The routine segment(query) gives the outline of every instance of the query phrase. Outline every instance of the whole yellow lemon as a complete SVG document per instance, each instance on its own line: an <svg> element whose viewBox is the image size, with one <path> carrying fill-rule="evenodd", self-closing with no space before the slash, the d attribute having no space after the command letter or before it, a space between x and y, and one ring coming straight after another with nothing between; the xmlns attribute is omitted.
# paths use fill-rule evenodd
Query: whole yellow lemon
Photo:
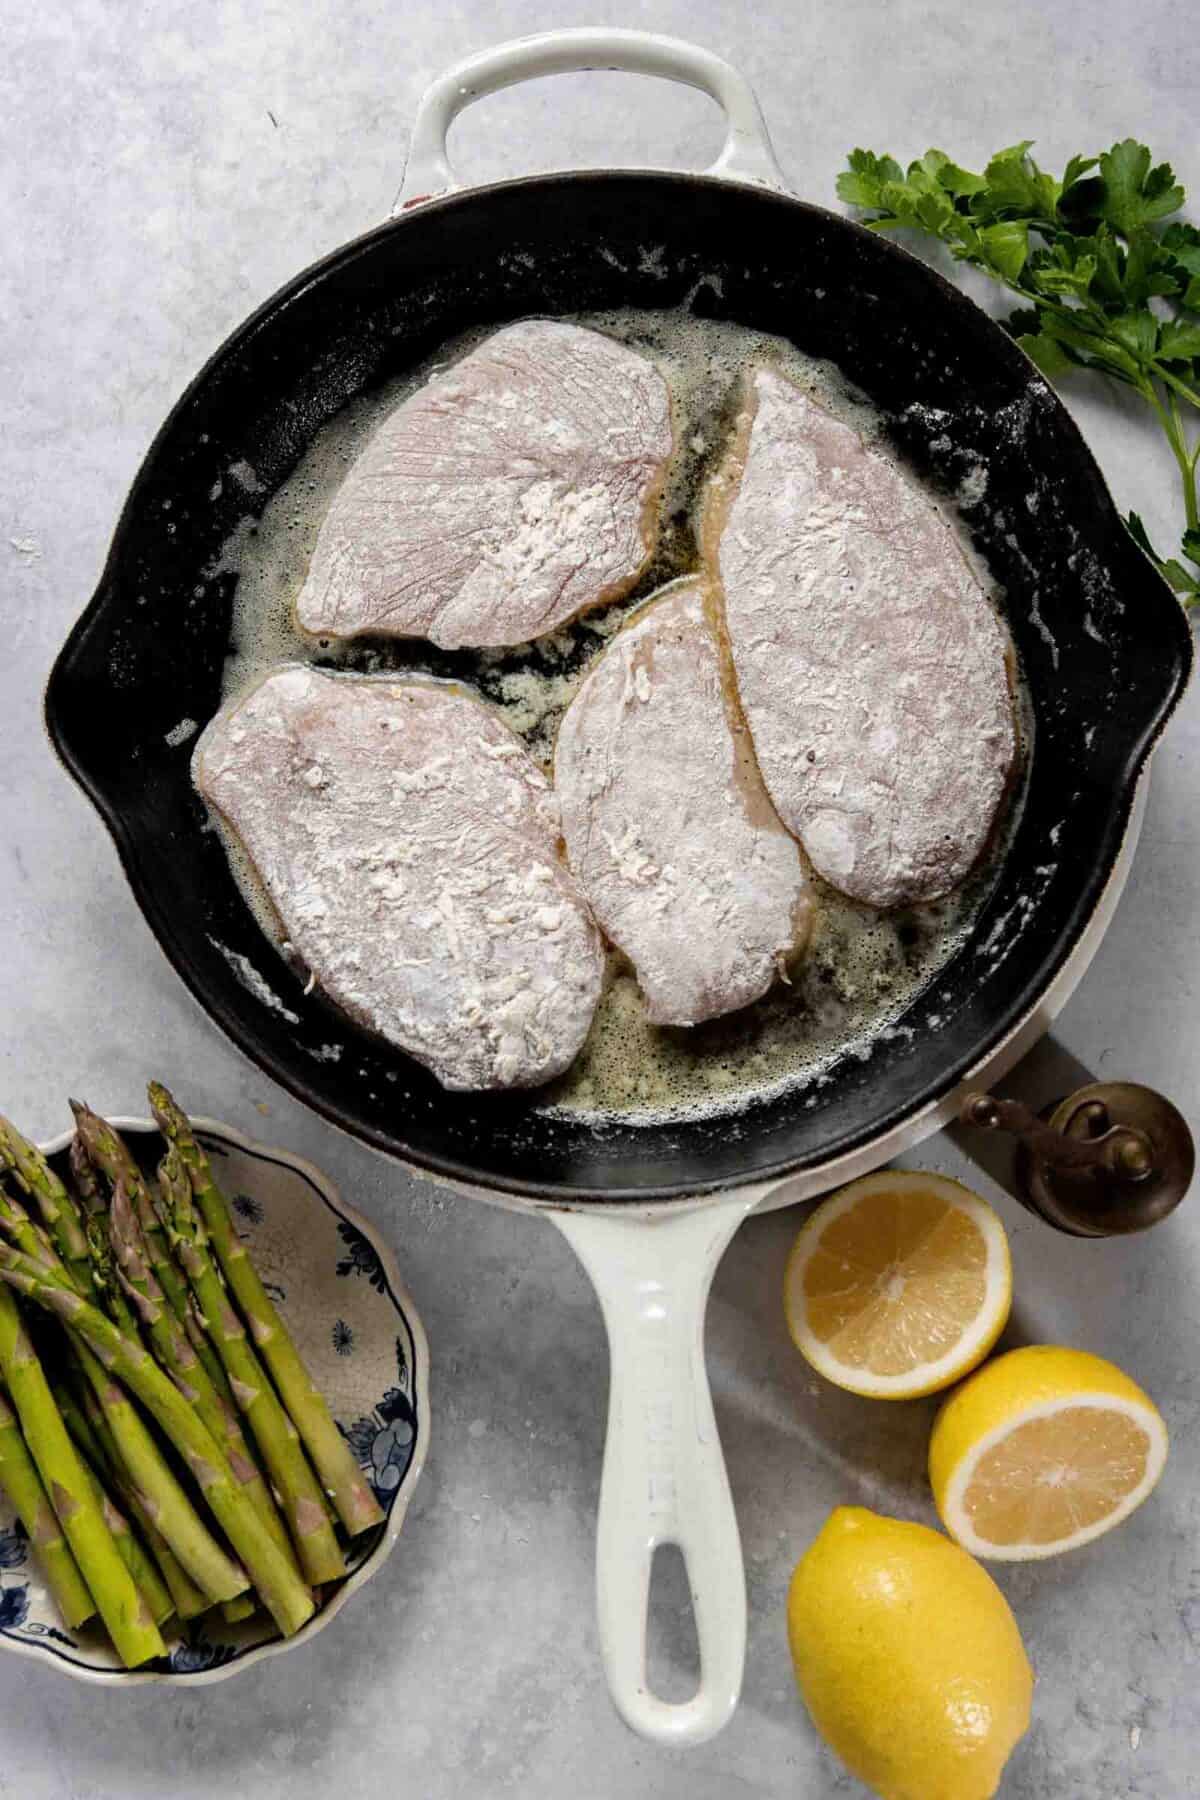
<svg viewBox="0 0 1200 1800"><path fill-rule="evenodd" d="M837 1508L795 1569L788 1600L789 1639L799 1687L817 1729L850 1769L884 1800L990 1800L997 1789L1006 1761L1030 1723L1033 1675L1014 1617L1001 1591L983 1568L948 1538L927 1527L885 1518L860 1507Z"/></svg>

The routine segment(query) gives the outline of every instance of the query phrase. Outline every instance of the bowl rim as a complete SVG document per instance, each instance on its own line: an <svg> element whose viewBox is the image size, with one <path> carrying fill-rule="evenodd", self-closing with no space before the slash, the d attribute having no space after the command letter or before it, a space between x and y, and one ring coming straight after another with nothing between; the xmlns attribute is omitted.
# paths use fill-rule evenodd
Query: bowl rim
<svg viewBox="0 0 1200 1800"><path fill-rule="evenodd" d="M350 1598L381 1570L397 1545L413 1495L427 1458L430 1431L429 1346L424 1327L390 1246L381 1237L376 1227L343 1197L332 1179L304 1156L252 1138L235 1127L207 1116L195 1115L191 1121L199 1134L223 1141L258 1158L280 1164L303 1176L328 1208L359 1231L379 1257L385 1281L385 1293L409 1330L412 1342L412 1378L416 1428L412 1455L387 1515L378 1544L293 1638L272 1638L226 1662L194 1671L96 1668L76 1661L48 1643L28 1640L0 1630L0 1650L40 1662L68 1678L94 1686L119 1687L134 1685L205 1685L232 1678L256 1664L306 1644L335 1619ZM129 1133L158 1133L154 1120L130 1115L106 1114L114 1128ZM69 1145L74 1131L66 1130L38 1146L49 1156Z"/></svg>

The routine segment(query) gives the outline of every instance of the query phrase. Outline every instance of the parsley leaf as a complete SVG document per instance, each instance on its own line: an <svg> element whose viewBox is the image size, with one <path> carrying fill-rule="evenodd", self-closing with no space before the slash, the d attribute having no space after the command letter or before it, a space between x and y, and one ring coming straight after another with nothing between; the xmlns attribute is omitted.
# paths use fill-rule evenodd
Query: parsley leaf
<svg viewBox="0 0 1200 1800"><path fill-rule="evenodd" d="M1186 606L1200 607L1200 439L1195 428L1200 405L1200 226L1174 218L1186 200L1169 164L1155 164L1148 148L1131 137L1096 155L1073 156L1059 180L1036 164L1028 139L998 151L978 176L935 148L904 168L895 158L856 148L836 184L840 198L869 215L864 222L876 232L906 227L937 238L954 256L1009 288L1023 303L1006 327L1044 375L1057 380L1078 367L1091 369L1136 391L1157 416L1179 468L1185 517L1181 559L1157 556L1137 515L1130 515L1129 528Z"/></svg>
<svg viewBox="0 0 1200 1800"><path fill-rule="evenodd" d="M1200 356L1200 318L1192 322L1177 317L1161 326L1159 352L1160 359L1167 362L1187 361Z"/></svg>
<svg viewBox="0 0 1200 1800"><path fill-rule="evenodd" d="M1084 175L1097 166L1099 161L1099 157L1085 157L1077 156L1071 158L1066 166L1062 180L1062 191L1065 196Z"/></svg>
<svg viewBox="0 0 1200 1800"><path fill-rule="evenodd" d="M838 196L848 203L863 208L880 208L883 204L883 191L886 184L903 181L903 172L899 164L889 157L879 158L869 151L856 148L848 158L849 169L838 176L837 185Z"/></svg>
<svg viewBox="0 0 1200 1800"><path fill-rule="evenodd" d="M1175 183L1173 171L1166 162L1152 168L1150 150L1132 139L1126 139L1101 156L1099 161L1103 190L1101 216L1120 234L1127 237L1142 227L1178 211L1185 201L1184 189Z"/></svg>
<svg viewBox="0 0 1200 1800"><path fill-rule="evenodd" d="M1052 379L1069 372L1075 362L1064 346L1047 333L1038 332L1016 335L1016 342L1034 362L1042 374Z"/></svg>
<svg viewBox="0 0 1200 1800"><path fill-rule="evenodd" d="M979 242L988 259L1010 281L1017 281L1028 258L1029 245L1028 226L1022 221L1011 220L987 226L978 233Z"/></svg>
<svg viewBox="0 0 1200 1800"><path fill-rule="evenodd" d="M1200 275L1200 229L1186 222L1173 223L1164 233L1161 242L1164 249L1181 267L1196 275Z"/></svg>

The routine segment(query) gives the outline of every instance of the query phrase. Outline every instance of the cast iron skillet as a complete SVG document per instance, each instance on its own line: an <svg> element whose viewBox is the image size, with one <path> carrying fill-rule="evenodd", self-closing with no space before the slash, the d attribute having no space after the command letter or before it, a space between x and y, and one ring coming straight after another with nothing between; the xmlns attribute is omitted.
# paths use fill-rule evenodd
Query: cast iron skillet
<svg viewBox="0 0 1200 1800"><path fill-rule="evenodd" d="M424 1169L465 1182L543 1199L652 1200L749 1184L855 1150L951 1088L1027 1012L1068 957L1113 868L1139 771L1188 677L1192 645L1178 604L1124 529L1093 459L1063 406L1003 331L927 266L853 223L779 193L695 175L591 172L520 180L431 201L337 251L286 286L231 337L196 378L159 433L128 496L99 587L53 668L45 709L52 742L111 830L137 900L171 960L205 1008L251 1058L303 1101L357 1136ZM276 960L242 900L189 781L190 742L170 741L182 719L204 724L216 709L230 636L233 576L218 569L222 544L246 513L259 513L321 428L351 399L397 376L467 327L606 307L679 307L781 335L837 365L891 417L895 446L922 475L952 490L982 464L987 493L967 514L978 546L1007 591L1007 614L1032 699L1036 727L1025 808L995 889L968 941L902 1020L909 1030L838 1066L812 1106L803 1094L771 1099L738 1118L595 1130L539 1111L538 1095L450 1096L412 1060L352 1028ZM229 958L246 957L283 1003L271 1009L240 978ZM229 474L250 468L250 490Z"/></svg>

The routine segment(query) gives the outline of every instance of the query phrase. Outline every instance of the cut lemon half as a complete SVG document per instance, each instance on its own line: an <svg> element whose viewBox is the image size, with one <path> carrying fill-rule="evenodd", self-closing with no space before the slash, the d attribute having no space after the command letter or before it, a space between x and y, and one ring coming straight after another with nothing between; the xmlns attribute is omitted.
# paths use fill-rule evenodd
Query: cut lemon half
<svg viewBox="0 0 1200 1800"><path fill-rule="evenodd" d="M935 1502L948 1532L974 1556L996 1560L1023 1561L1046 1557L1090 1542L1127 1518L1151 1492L1165 1465L1169 1445L1165 1424L1149 1397L1116 1366L1090 1353L1058 1347L1027 1347L1001 1356L966 1382L943 1406L932 1433L929 1467Z"/></svg>
<svg viewBox="0 0 1200 1800"><path fill-rule="evenodd" d="M792 1340L812 1366L837 1386L865 1396L893 1399L918 1397L944 1388L974 1369L993 1346L1007 1321L1011 1302L1011 1262L1004 1228L991 1206L956 1181L931 1173L891 1170L855 1180L819 1205L797 1236L786 1268L784 1302Z"/></svg>

